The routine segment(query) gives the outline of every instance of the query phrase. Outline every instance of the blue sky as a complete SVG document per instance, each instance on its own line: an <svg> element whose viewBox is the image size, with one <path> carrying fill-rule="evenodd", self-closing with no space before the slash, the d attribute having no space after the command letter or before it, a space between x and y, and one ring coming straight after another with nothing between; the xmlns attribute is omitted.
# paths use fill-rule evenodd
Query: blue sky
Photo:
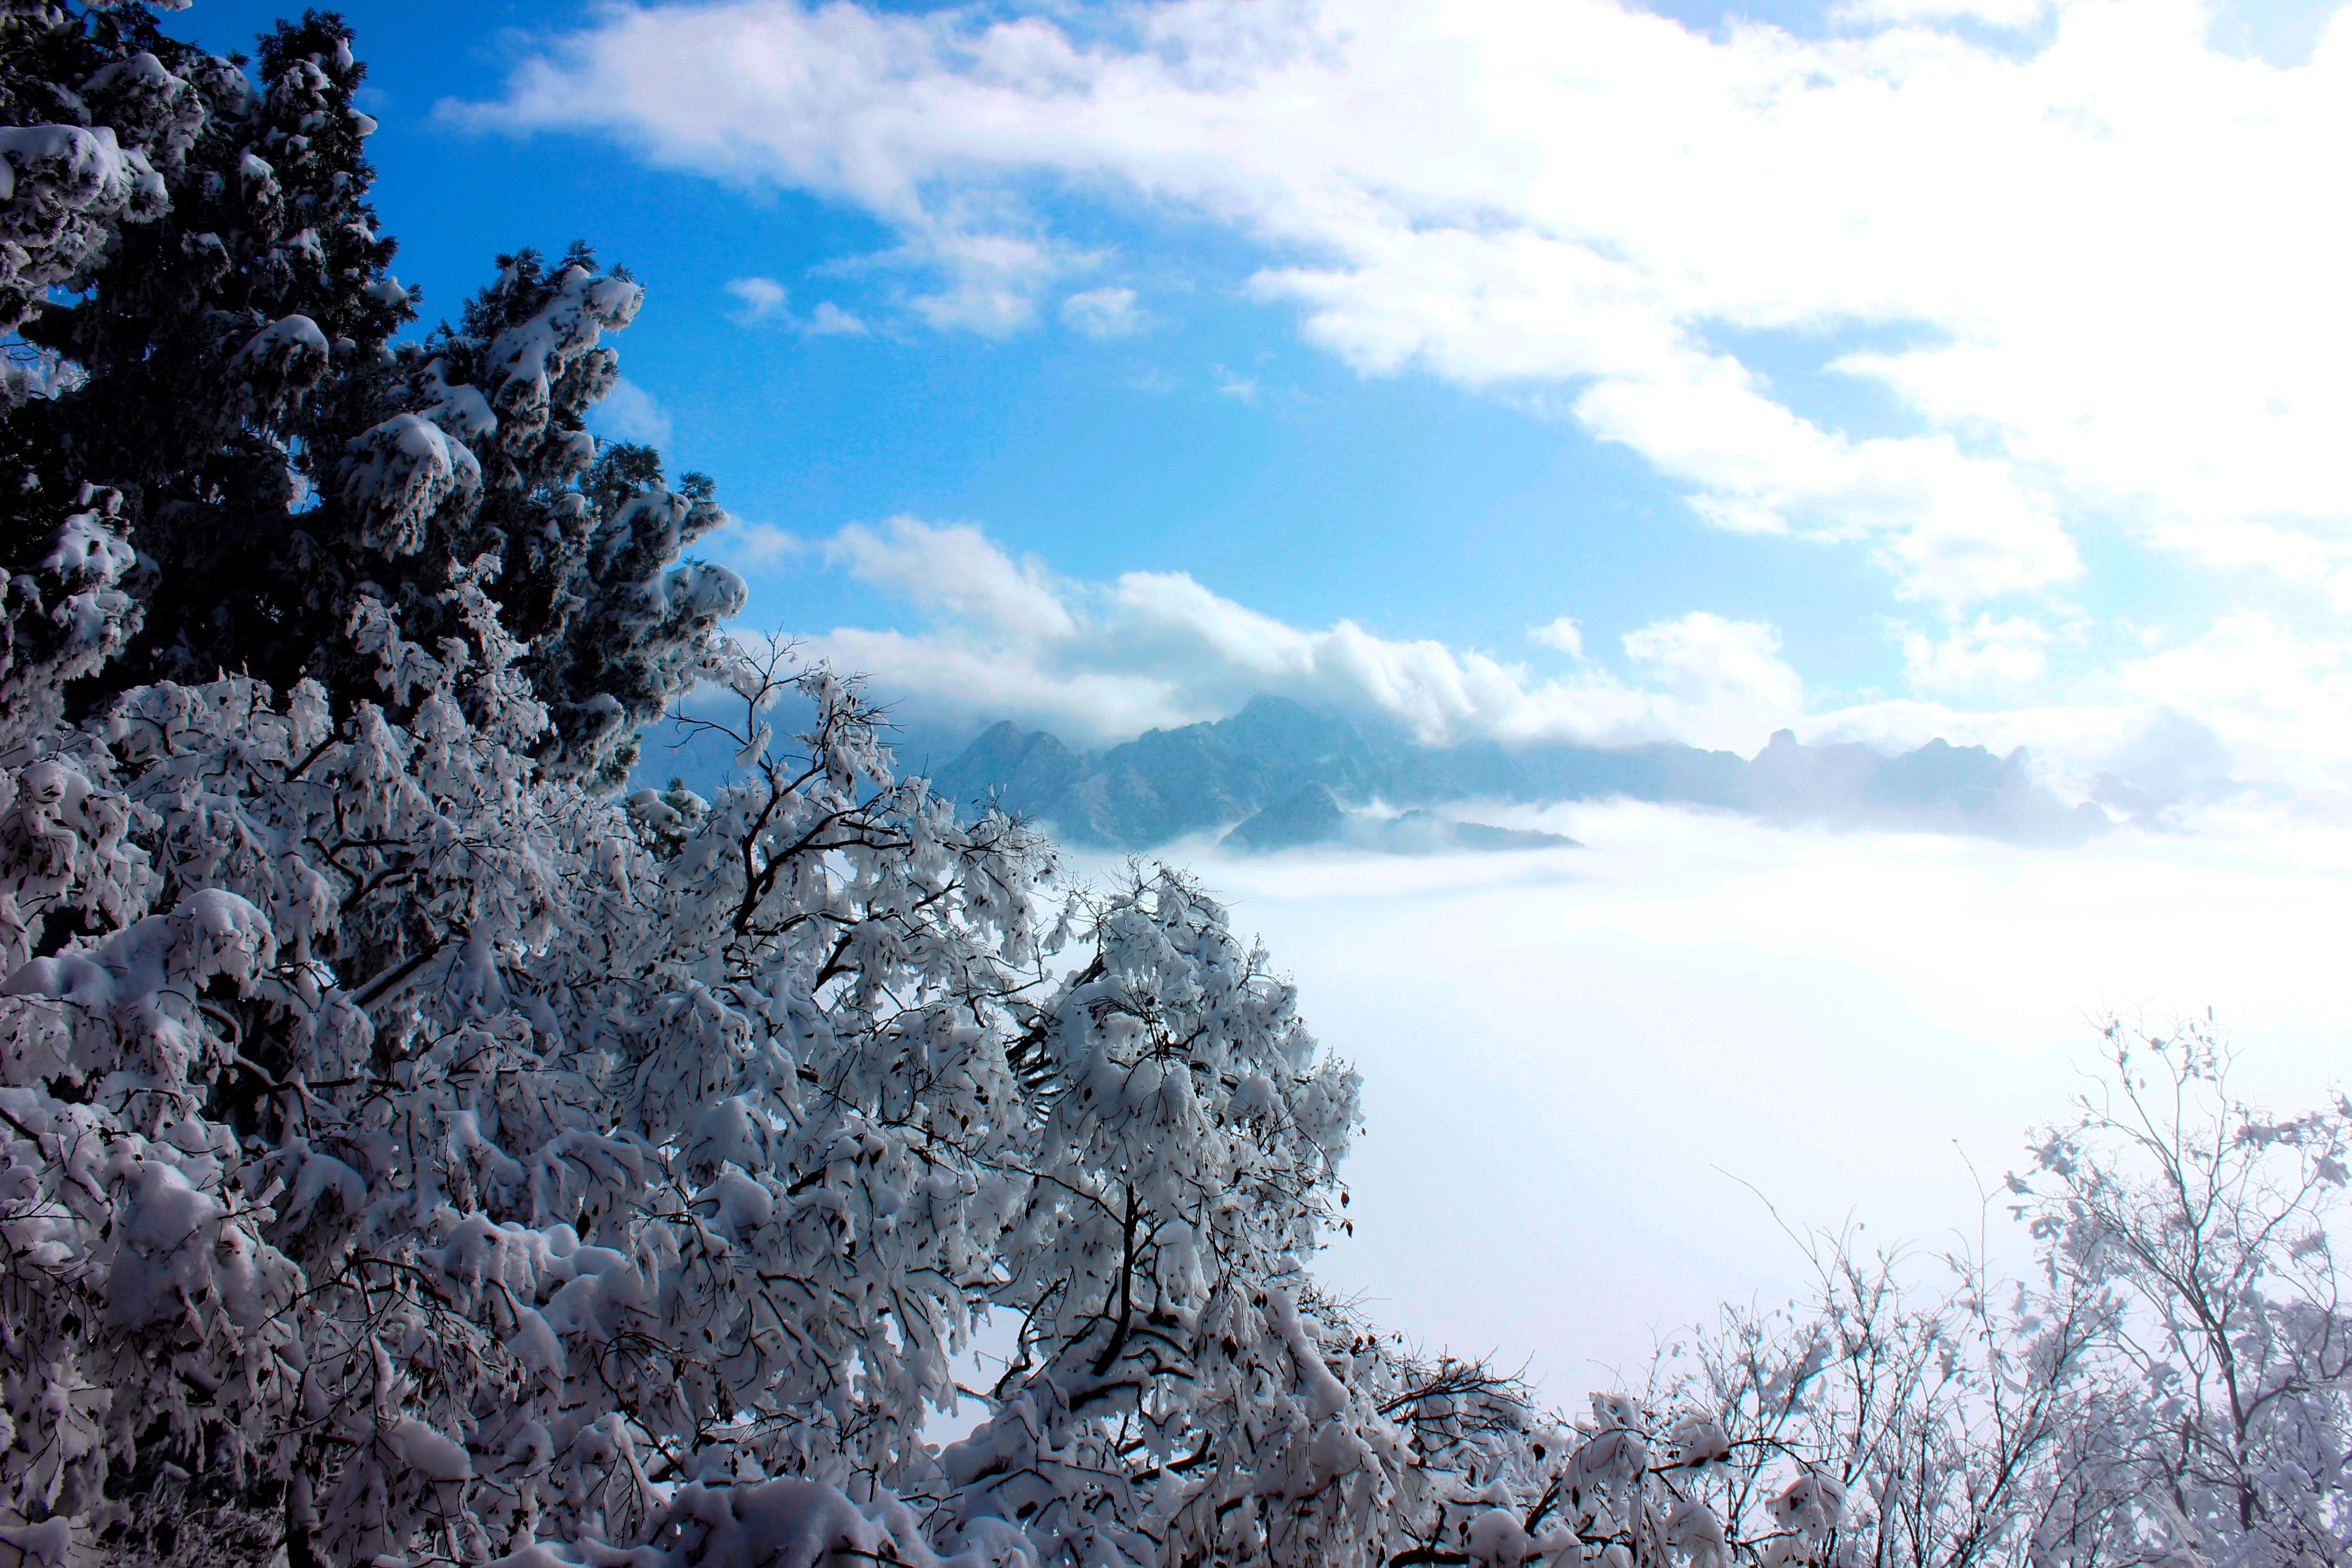
<svg viewBox="0 0 2352 1568"><path fill-rule="evenodd" d="M1811 737L2029 743L2078 786L2175 708L2232 751L2239 776L2329 801L2352 779L2345 613L2352 605L2352 474L2334 455L2351 409L2338 372L2352 330L2339 279L2352 36L2323 4L2200 7L2183 0L1897 0L1639 12L1598 0L1539 6L1381 1L807 9L791 0L604 6L424 3L351 7L371 69L378 206L431 316L453 311L500 249L586 238L648 287L605 425L715 476L740 524L708 546L752 583L748 620L867 669L917 717L961 722L1008 714L1091 740L1224 712L1256 688L1393 710L1433 737L1681 738L1751 752L1781 722ZM226 47L251 35L271 6L205 0L167 25Z"/></svg>

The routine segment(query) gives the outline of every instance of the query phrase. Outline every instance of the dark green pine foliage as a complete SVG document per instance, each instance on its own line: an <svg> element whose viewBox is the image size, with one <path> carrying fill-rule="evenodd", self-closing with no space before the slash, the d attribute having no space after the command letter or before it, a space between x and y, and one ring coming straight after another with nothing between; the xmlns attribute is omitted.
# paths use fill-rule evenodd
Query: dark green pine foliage
<svg viewBox="0 0 2352 1568"><path fill-rule="evenodd" d="M375 561L393 552L402 579L378 584L412 639L466 635L461 614L422 563L434 558L493 574L504 629L528 649L519 663L552 720L538 756L553 772L617 784L635 759L636 731L692 680L716 625L740 608L744 587L732 572L681 558L685 546L725 520L708 477L688 474L672 489L652 448L623 443L599 447L585 431L585 415L616 378L617 356L597 341L601 331L627 324L642 295L623 268L599 274L586 247L575 245L561 262L545 267L532 251L499 258L499 277L467 305L460 323L402 349L364 411L348 419L340 468L321 487ZM431 545L406 549L393 513L406 494L379 479L362 458L382 443L386 424L418 416L466 444L479 468L478 489L465 498L467 477L423 525L436 535Z"/></svg>
<svg viewBox="0 0 2352 1568"><path fill-rule="evenodd" d="M410 692L383 680L376 650L393 635L445 661L512 658L549 712L536 752L550 771L610 784L626 774L639 728L693 678L718 622L740 607L742 584L724 570L680 559L691 540L723 521L708 480L690 475L672 490L650 449L597 446L583 420L616 377L617 356L599 340L634 317L642 290L577 245L552 267L527 249L499 259L499 275L462 312L420 342L393 342L416 303L388 274L394 243L377 230L362 140L373 125L352 101L365 73L340 16L314 11L265 37L249 63L168 40L139 7L0 3L0 117L15 128L16 200L0 202L0 308L16 286L11 376L0 399L0 566L7 570L20 679L38 654L85 709L129 685L243 669L282 689L305 675L322 681L341 710L362 699L400 710ZM83 628L71 658L42 641L50 623ZM109 602L104 661L87 632L97 600ZM16 154L65 149L38 168ZM481 594L495 603L497 626L481 625Z"/></svg>
<svg viewBox="0 0 2352 1568"><path fill-rule="evenodd" d="M53 16L36 63L40 79L18 83L15 109L105 129L143 158L168 195L157 215L116 225L78 298L40 307L18 330L25 342L78 371L83 384L61 396L30 398L10 411L5 485L29 499L21 521L37 528L79 504L83 483L121 489L124 519L143 558L136 587L148 631L108 672L111 684L286 662L277 611L288 571L300 566L291 515L303 491L296 457L306 434L307 394L333 366L365 363L411 314L405 298L384 276L394 247L378 235L364 196L373 173L360 153L368 122L351 102L362 74L339 18L313 13L262 39L254 79L236 63L164 38L141 11L129 7Z"/></svg>

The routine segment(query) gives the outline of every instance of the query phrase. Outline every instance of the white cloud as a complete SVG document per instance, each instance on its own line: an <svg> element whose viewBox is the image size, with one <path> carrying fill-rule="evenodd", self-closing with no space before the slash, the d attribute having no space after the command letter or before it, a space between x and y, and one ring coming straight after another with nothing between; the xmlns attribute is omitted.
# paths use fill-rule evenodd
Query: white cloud
<svg viewBox="0 0 2352 1568"><path fill-rule="evenodd" d="M698 550L734 566L754 572L771 569L784 561L803 554L808 548L805 540L772 523L732 518L719 530L698 543Z"/></svg>
<svg viewBox="0 0 2352 1568"><path fill-rule="evenodd" d="M1147 324L1136 306L1137 293L1130 288L1108 287L1073 294L1065 299L1059 311L1064 323L1089 337L1106 339L1132 335Z"/></svg>
<svg viewBox="0 0 2352 1568"><path fill-rule="evenodd" d="M818 302L803 330L812 336L840 335L865 335L869 330L860 318L829 300Z"/></svg>
<svg viewBox="0 0 2352 1568"><path fill-rule="evenodd" d="M1220 395L1231 397L1245 405L1255 405L1259 398L1260 384L1256 378L1243 376L1219 364L1213 368L1219 379L1218 391Z"/></svg>
<svg viewBox="0 0 2352 1568"><path fill-rule="evenodd" d="M1970 626L1954 629L1940 641L1921 631L1906 627L1902 637L1906 672L1914 687L1924 691L1951 694L2022 690L2032 686L2047 673L2045 647L2052 639L2049 630L2030 618L2016 616L1998 621L1985 614Z"/></svg>
<svg viewBox="0 0 2352 1568"><path fill-rule="evenodd" d="M1549 623L1529 628L1527 634L1529 640L1543 646L1548 646L1580 660L1584 656L1580 627L1574 618L1561 616Z"/></svg>
<svg viewBox="0 0 2352 1568"><path fill-rule="evenodd" d="M2342 637L2298 637L2258 611L2227 613L2197 641L2151 655L2123 670L2119 682L2126 691L2196 714L2232 744L2242 769L2306 790L2340 790L2352 785L2352 643Z"/></svg>
<svg viewBox="0 0 2352 1568"><path fill-rule="evenodd" d="M2302 637L2257 614L2227 614L2200 635L2136 654L2077 679L2064 700L2019 702L2012 685L2044 647L2076 634L2024 619L1982 616L1937 641L1910 634L1917 679L1982 705L1911 697L1825 705L1788 661L1776 626L1699 611L1656 621L1623 635L1613 666L1586 653L1555 677L1476 648L1381 636L1350 620L1301 628L1224 597L1184 573L1129 572L1106 582L1064 578L1036 558L1013 559L978 528L899 517L877 527L849 526L821 543L824 560L905 601L916 613L897 627L797 628L797 640L840 668L865 672L911 717L950 723L1011 718L1088 745L1229 715L1259 691L1391 716L1430 742L1573 741L1609 745L1671 739L1753 755L1776 728L1793 728L1804 742L1858 742L1892 753L1937 739L2005 753L2026 747L2041 777L2066 801L2095 799L2126 816L2168 823L2189 805L2208 824L2251 815L2352 824L2352 636ZM1582 632L1565 617L1531 630L1529 638L1567 652L1583 648Z"/></svg>
<svg viewBox="0 0 2352 1568"><path fill-rule="evenodd" d="M1334 1285L1380 1301L1384 1321L1436 1348L1509 1346L1563 1403L1591 1387L1593 1364L1645 1367L1662 1325L1711 1320L1717 1300L1798 1288L1803 1263L1743 1180L1800 1226L1859 1221L1885 1244L1974 1232L1980 1199L1971 1173L2013 1163L2031 1126L2061 1113L2110 1008L2158 1023L2212 1007L2244 1054L2233 1067L2242 1093L2283 1108L2323 1103L2342 1068L2341 907L2352 839L2342 834L2158 836L2119 831L2084 848L2052 851L1919 835L1770 828L1732 816L1594 803L1507 818L1579 837L1572 875L1544 879L1522 858L1265 860L1191 852L1194 866L1292 970L1316 1028L1365 1073L1369 1130L1349 1158L1358 1229L1317 1260ZM1397 963L1434 931L1467 934L1441 966ZM2021 1268L2031 1250L1995 1214L1991 1244Z"/></svg>
<svg viewBox="0 0 2352 1568"><path fill-rule="evenodd" d="M752 276L731 279L724 285L725 290L741 301L741 309L730 314L730 319L747 326L780 319L786 315L788 293L784 287L772 279Z"/></svg>
<svg viewBox="0 0 2352 1568"><path fill-rule="evenodd" d="M662 162L749 184L786 184L856 204L891 226L943 285L912 304L933 323L1003 334L1034 321L1038 291L1072 264L1040 211L1120 192L1221 222L1261 247L1260 295L1298 304L1307 337L1370 374L1418 368L1471 387L1566 387L1575 417L1684 485L1716 522L1853 541L1883 562L1909 596L1948 606L2065 581L2082 569L2067 528L2117 515L2188 552L2244 554L2248 526L2277 534L2273 558L2341 538L2352 482L2336 452L2352 416L2352 297L2336 277L2352 218L2311 193L2339 186L2352 149L2352 26L2332 26L2303 67L2284 70L2209 49L2204 10L2186 0L2057 0L2047 12L2025 0L1874 0L1848 15L1857 31L1813 41L1749 24L1712 37L1608 0L1569 0L1535 9L1504 0L1308 0L1257 10L1194 0L1139 5L1117 35L1076 39L1051 17L951 7L916 15L777 0L614 9L519 68L501 104L457 111L478 124L605 130ZM1827 345L1846 328L1906 325L1911 347L1844 354L1837 368L1888 387L1925 426L1917 435L1862 440L1800 416L1751 364L1707 345L1717 323ZM1980 42L1935 23L1958 14L2006 26L2037 24L2036 45Z"/></svg>
<svg viewBox="0 0 2352 1568"><path fill-rule="evenodd" d="M1697 742L1749 749L1755 728L1774 729L1801 715L1804 688L1795 669L1780 658L1781 635L1769 624L1729 620L1707 612L1694 612L1675 621L1656 623L1626 635L1622 640L1628 656L1654 672L1665 689L1677 693L1678 729Z"/></svg>
<svg viewBox="0 0 2352 1568"><path fill-rule="evenodd" d="M1015 562L976 528L898 517L878 529L851 525L824 543L825 559L928 613L920 630L838 627L803 641L930 714L1019 717L1082 739L1126 738L1144 729L1224 717L1259 690L1390 713L1428 739L1578 739L1625 742L1676 737L1750 751L1801 709L1802 685L1779 654L1776 630L1699 613L1642 629L1624 639L1628 661L1646 678L1638 683L1586 664L1567 679L1538 679L1521 666L1428 640L1385 639L1348 620L1321 630L1301 629L1223 598L1184 574L1129 572L1107 584L1063 580L1034 559Z"/></svg>
<svg viewBox="0 0 2352 1568"><path fill-rule="evenodd" d="M625 377L616 379L607 395L589 411L588 422L593 431L610 439L661 446L669 442L673 432L672 419L649 392Z"/></svg>
<svg viewBox="0 0 2352 1568"><path fill-rule="evenodd" d="M1852 0L1832 7L1832 16L1847 24L1927 21L1966 18L2002 27L2025 27L2043 18L2052 10L2050 0Z"/></svg>
<svg viewBox="0 0 2352 1568"><path fill-rule="evenodd" d="M856 524L842 529L824 546L828 563L843 564L862 580L897 591L919 606L1021 641L1073 636L1077 626L1040 562L1013 563L978 529L967 524L933 525L902 515L888 521L881 532Z"/></svg>
<svg viewBox="0 0 2352 1568"><path fill-rule="evenodd" d="M2259 611L2225 612L2200 634L2129 658L2077 680L2064 700L1971 709L1915 699L1869 702L1814 714L1797 727L1808 742L1850 740L1892 749L1916 745L1934 736L2002 752L2027 746L2062 793L2078 799L2102 794L2102 775L2116 776L2163 805L2185 793L2169 775L2189 765L2205 783L2188 794L2226 802L2223 813L2282 813L2309 827L2326 820L2352 824L2352 635L2300 635ZM2010 627L1982 624L1951 639L1966 652L1976 631L1987 634L1979 649L2000 647Z"/></svg>
<svg viewBox="0 0 2352 1568"><path fill-rule="evenodd" d="M1007 338L1036 322L1038 296L1053 280L1084 261L1049 242L1002 232L969 232L944 227L906 248L899 260L935 267L943 276L945 287L934 293L917 295L908 303L933 328L967 330L986 337Z"/></svg>
<svg viewBox="0 0 2352 1568"><path fill-rule="evenodd" d="M744 327L772 324L787 325L808 336L861 335L868 331L866 322L832 301L819 301L805 321L795 318L788 308L788 289L772 279L754 276L731 279L723 287L743 303L741 309L730 314L729 319Z"/></svg>

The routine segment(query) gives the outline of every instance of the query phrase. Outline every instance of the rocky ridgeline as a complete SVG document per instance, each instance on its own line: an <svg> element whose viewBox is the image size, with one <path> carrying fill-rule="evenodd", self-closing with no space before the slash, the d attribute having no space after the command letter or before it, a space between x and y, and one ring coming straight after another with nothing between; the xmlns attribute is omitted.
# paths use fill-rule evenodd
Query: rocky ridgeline
<svg viewBox="0 0 2352 1568"><path fill-rule="evenodd" d="M1892 757L1854 743L1806 746L1782 730L1753 758L1667 742L1613 748L1556 742L1511 748L1488 741L1436 748L1396 728L1262 695L1225 720L1150 732L1099 752L1077 752L1052 734L1000 721L933 772L933 787L965 807L993 797L1011 812L1051 823L1066 843L1093 847L1143 849L1189 836L1231 829L1224 842L1235 848L1267 850L1342 841L1403 852L1567 845L1559 837L1453 821L1428 809L1469 799L1528 804L1614 798L1716 807L1778 823L1905 828L2053 845L2077 845L2107 829L2109 819L2096 805L2067 805L2034 778L2021 750L2006 756L1938 741ZM1349 811L1377 804L1404 814L1365 818Z"/></svg>

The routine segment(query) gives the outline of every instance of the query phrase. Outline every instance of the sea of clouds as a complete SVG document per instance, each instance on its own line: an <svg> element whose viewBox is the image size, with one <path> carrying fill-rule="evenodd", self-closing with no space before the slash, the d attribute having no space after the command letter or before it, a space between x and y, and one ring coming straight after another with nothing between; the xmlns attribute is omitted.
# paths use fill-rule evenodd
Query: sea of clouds
<svg viewBox="0 0 2352 1568"><path fill-rule="evenodd" d="M1347 1165L1355 1235L1338 1237L1320 1267L1390 1323L1429 1344L1522 1361L1555 1401L1641 1375L1655 1345L1728 1300L1775 1304L1803 1287L1806 1260L1786 1232L1856 1224L1865 1246L1916 1244L1924 1255L1981 1240L2012 1269L2027 1266L2030 1246L1990 1193L2022 1161L2027 1132L2086 1088L2108 1016L2158 1026L2208 1012L2242 1049L2239 1087L2281 1109L2320 1103L2342 1074L2341 912L2352 886L2352 834L2204 837L2122 831L2082 850L2048 850L1934 836L1795 830L1672 807L1614 803L1485 812L1491 820L1571 834L1587 848L1407 859L1329 851L1228 858L1205 841L1163 851L1232 901L1236 926L1262 934L1322 1040L1362 1069L1369 1127ZM1114 875L1116 862L1079 860L1079 875Z"/></svg>

